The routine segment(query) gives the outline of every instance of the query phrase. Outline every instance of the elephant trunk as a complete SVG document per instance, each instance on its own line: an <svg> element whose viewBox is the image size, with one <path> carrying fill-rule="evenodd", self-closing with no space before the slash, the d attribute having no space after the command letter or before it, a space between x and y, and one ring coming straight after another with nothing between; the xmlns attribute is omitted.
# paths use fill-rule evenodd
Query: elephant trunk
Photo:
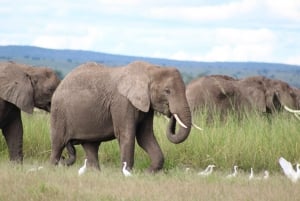
<svg viewBox="0 0 300 201"><path fill-rule="evenodd" d="M183 109L183 112L173 113L172 114L167 130L167 132L166 132L168 140L173 143L176 144L183 142L189 135L191 128L192 123L191 122L191 113L189 108L188 106ZM180 126L180 127L176 133L176 121Z"/></svg>

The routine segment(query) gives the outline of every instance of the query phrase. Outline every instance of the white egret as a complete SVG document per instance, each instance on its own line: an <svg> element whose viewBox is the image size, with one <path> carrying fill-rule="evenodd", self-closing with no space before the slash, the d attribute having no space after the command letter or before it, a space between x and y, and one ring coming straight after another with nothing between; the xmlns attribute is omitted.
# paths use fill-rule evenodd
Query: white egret
<svg viewBox="0 0 300 201"><path fill-rule="evenodd" d="M204 171L198 173L198 175L207 176L211 174L213 171L213 167L214 169L215 165L208 165Z"/></svg>
<svg viewBox="0 0 300 201"><path fill-rule="evenodd" d="M265 170L264 173L263 179L265 180L269 178L269 171Z"/></svg>
<svg viewBox="0 0 300 201"><path fill-rule="evenodd" d="M190 168L188 166L185 170L186 173L189 173L190 172Z"/></svg>
<svg viewBox="0 0 300 201"><path fill-rule="evenodd" d="M233 170L234 168L234 172L231 174L227 175L227 179L228 178L236 177L238 172L237 173L238 166L236 165L235 164Z"/></svg>
<svg viewBox="0 0 300 201"><path fill-rule="evenodd" d="M250 170L249 180L252 180L254 178L254 174L252 166Z"/></svg>
<svg viewBox="0 0 300 201"><path fill-rule="evenodd" d="M284 173L292 182L296 183L299 177L298 176L300 173L298 174L299 170L298 172L298 164L297 167L297 171L294 170L292 164L284 158L282 157L279 158L279 163Z"/></svg>
<svg viewBox="0 0 300 201"><path fill-rule="evenodd" d="M122 170L123 174L125 177L132 176L132 174L126 169L127 165L127 162L123 162L123 166Z"/></svg>
<svg viewBox="0 0 300 201"><path fill-rule="evenodd" d="M207 173L210 168L210 165L208 165L205 170L202 171L197 174L199 175L203 175Z"/></svg>
<svg viewBox="0 0 300 201"><path fill-rule="evenodd" d="M300 178L300 164L298 162L296 165L296 171L298 179Z"/></svg>
<svg viewBox="0 0 300 201"><path fill-rule="evenodd" d="M40 167L35 168L37 167L31 168L27 171L28 173L31 172L39 171L39 170L43 169L43 166L38 166Z"/></svg>
<svg viewBox="0 0 300 201"><path fill-rule="evenodd" d="M83 175L86 171L87 166L86 168L87 163L87 159L84 160L84 165L78 170L78 174L79 176Z"/></svg>

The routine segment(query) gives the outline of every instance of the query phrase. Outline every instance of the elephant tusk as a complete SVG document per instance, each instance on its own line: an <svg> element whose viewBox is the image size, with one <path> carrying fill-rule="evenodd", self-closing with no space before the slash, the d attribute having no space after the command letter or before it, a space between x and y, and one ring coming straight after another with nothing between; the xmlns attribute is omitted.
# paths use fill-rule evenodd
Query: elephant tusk
<svg viewBox="0 0 300 201"><path fill-rule="evenodd" d="M163 116L168 122L169 120L169 118L164 115Z"/></svg>
<svg viewBox="0 0 300 201"><path fill-rule="evenodd" d="M300 110L294 110L290 108L285 105L284 104L284 109L288 111L289 112L297 114L300 114Z"/></svg>
<svg viewBox="0 0 300 201"><path fill-rule="evenodd" d="M174 114L174 116L176 120L182 127L187 128L187 127L180 119L177 114Z"/></svg>
<svg viewBox="0 0 300 201"><path fill-rule="evenodd" d="M199 130L203 131L203 129L195 124L193 123L192 122L192 126Z"/></svg>
<svg viewBox="0 0 300 201"><path fill-rule="evenodd" d="M294 113L295 117L299 120L300 120L300 115L299 117L300 114Z"/></svg>

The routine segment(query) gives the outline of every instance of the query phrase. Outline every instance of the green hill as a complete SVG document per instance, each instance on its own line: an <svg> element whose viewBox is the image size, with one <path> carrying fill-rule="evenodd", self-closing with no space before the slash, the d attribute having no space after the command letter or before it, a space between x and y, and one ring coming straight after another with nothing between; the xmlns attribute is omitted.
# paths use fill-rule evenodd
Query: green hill
<svg viewBox="0 0 300 201"><path fill-rule="evenodd" d="M34 65L39 65L48 66L59 71L64 75L65 75L76 66L88 61L95 61L110 66L116 66L125 65L133 61L141 60L164 66L172 66L178 68L184 77L185 82L188 82L192 79L199 76L215 74L223 74L239 78L255 75L262 75L271 78L283 80L296 87L300 87L300 65L292 65L273 63L249 62L207 62L185 61L173 60L158 58L138 57L134 56L118 55L90 51L74 50L65 50L49 49L30 46L0 46L0 61L7 61L9 60Z"/></svg>

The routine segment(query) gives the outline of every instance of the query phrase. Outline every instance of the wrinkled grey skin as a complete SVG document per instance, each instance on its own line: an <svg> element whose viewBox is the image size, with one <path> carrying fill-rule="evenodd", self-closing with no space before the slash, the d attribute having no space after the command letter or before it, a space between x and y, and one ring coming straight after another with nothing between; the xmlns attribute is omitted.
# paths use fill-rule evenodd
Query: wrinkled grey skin
<svg viewBox="0 0 300 201"><path fill-rule="evenodd" d="M10 160L12 161L21 162L23 161L23 153L22 149L23 145L23 129L20 110L31 114L33 112L34 106L49 112L51 104L51 98L60 81L54 71L48 68L42 67L33 67L21 64L10 62L1 62L0 65L0 127L5 138L8 147Z"/></svg>
<svg viewBox="0 0 300 201"><path fill-rule="evenodd" d="M226 116L229 111L233 111L238 109L238 105L237 100L240 94L234 83L237 80L229 76L221 75L213 75L201 77L192 81L192 82L187 85L186 90L186 94L189 105L192 112L195 113L204 109L208 110L208 119L211 121L212 115L219 113L222 120Z"/></svg>
<svg viewBox="0 0 300 201"><path fill-rule="evenodd" d="M261 113L272 113L281 110L282 106L286 105L292 108L297 108L299 105L299 100L297 103L297 97L294 89L287 84L287 83L280 80L269 79L262 76L253 76L238 80L228 76L218 75L212 75L199 78L187 85L186 93L188 102L192 112L196 112L204 108L207 108L210 116L215 111L220 112L222 119L229 111L233 111L239 114L243 114L246 111L257 111Z"/></svg>
<svg viewBox="0 0 300 201"><path fill-rule="evenodd" d="M171 118L167 131L167 137L173 143L181 143L188 137L191 126L191 115L185 95L185 86L178 70L174 68L164 68L143 62L134 62L124 67L110 68L94 63L89 63L81 65L68 74L57 89L53 96L51 112L51 135L52 151L50 160L52 164L57 164L60 160L63 149L66 147L69 153L69 158L66 163L68 165L74 164L76 157L76 153L73 145L81 144L85 150L88 166L100 169L98 158L99 143L117 138L120 148L120 159L127 162L127 169L132 169L134 162L134 149L136 140L140 147L144 149L151 159L151 163L148 171L155 172L159 170L163 167L164 159L163 154L154 135L153 126L154 111L159 112ZM176 121L172 115L177 114L187 128L180 127L175 134Z"/></svg>
<svg viewBox="0 0 300 201"><path fill-rule="evenodd" d="M254 76L243 79L239 80L237 84L240 86L240 92L244 92L244 96L248 97L248 100L251 106L258 110L260 112L272 113L277 112L281 110L283 105L285 105L291 108L297 108L298 103L297 102L297 98L295 92L291 86L287 83L283 81L275 79L270 79L263 76Z"/></svg>
<svg viewBox="0 0 300 201"><path fill-rule="evenodd" d="M300 89L295 87L291 88L293 89L293 93L296 98L296 107L292 109L294 109L299 110L300 108Z"/></svg>

